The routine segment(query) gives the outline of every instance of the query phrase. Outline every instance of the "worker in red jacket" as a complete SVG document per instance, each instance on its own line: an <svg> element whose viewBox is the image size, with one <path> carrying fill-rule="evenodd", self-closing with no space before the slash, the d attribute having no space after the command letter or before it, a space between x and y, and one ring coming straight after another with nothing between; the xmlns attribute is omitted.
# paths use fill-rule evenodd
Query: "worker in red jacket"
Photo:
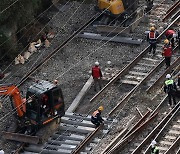
<svg viewBox="0 0 180 154"><path fill-rule="evenodd" d="M162 55L163 55L165 59L166 69L170 66L172 54L172 47L168 39L167 38L164 42L165 44L163 48L163 50Z"/></svg>
<svg viewBox="0 0 180 154"><path fill-rule="evenodd" d="M158 33L155 29L155 27L151 27L150 30L150 31L147 36L147 41L149 42L150 46L149 52L150 54L153 48L153 56L155 54L156 50L157 42L157 38L159 34Z"/></svg>
<svg viewBox="0 0 180 154"><path fill-rule="evenodd" d="M95 66L93 67L92 68L92 76L94 80L94 90L97 91L97 84L99 84L99 88L101 89L102 87L101 82L102 74L101 70L99 66L99 62L95 62Z"/></svg>

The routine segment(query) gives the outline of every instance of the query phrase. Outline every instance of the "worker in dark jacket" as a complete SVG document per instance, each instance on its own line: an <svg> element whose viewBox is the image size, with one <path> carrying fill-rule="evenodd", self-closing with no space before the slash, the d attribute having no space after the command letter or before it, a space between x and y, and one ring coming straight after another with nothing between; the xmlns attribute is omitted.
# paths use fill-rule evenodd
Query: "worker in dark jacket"
<svg viewBox="0 0 180 154"><path fill-rule="evenodd" d="M99 62L95 62L95 66L93 67L92 68L92 74L94 81L94 90L97 91L97 84L99 84L99 88L101 89L102 87L101 82L102 74L101 70L99 66Z"/></svg>
<svg viewBox="0 0 180 154"><path fill-rule="evenodd" d="M179 49L180 51L180 27L177 34L177 37Z"/></svg>
<svg viewBox="0 0 180 154"><path fill-rule="evenodd" d="M91 117L91 122L96 125L96 129L101 123L103 123L104 120L103 119L101 116L101 112L104 110L103 106L101 106L95 111L94 111Z"/></svg>
<svg viewBox="0 0 180 154"><path fill-rule="evenodd" d="M167 38L164 42L165 44L163 48L162 56L164 56L165 60L166 68L168 68L170 66L172 54L172 48L171 44L170 44L168 39Z"/></svg>
<svg viewBox="0 0 180 154"><path fill-rule="evenodd" d="M155 140L154 139L151 143L151 154L159 154L159 150L157 146L155 145L157 144Z"/></svg>
<svg viewBox="0 0 180 154"><path fill-rule="evenodd" d="M173 100L174 105L176 105L176 101L175 97L176 97L177 88L175 82L171 79L171 75L169 74L168 74L166 76L167 81L166 79L164 87L164 92L168 94L169 102L169 106L173 107L171 106L173 106L172 103L172 98Z"/></svg>
<svg viewBox="0 0 180 154"><path fill-rule="evenodd" d="M159 34L158 33L155 29L155 27L151 27L150 30L150 31L147 36L147 41L149 42L150 46L149 52L150 54L153 48L153 56L155 54L156 50L157 42L157 38Z"/></svg>

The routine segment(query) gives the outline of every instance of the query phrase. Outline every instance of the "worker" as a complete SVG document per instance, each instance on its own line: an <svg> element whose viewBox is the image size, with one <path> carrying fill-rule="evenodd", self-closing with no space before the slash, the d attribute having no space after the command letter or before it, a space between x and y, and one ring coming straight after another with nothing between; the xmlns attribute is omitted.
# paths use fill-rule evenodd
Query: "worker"
<svg viewBox="0 0 180 154"><path fill-rule="evenodd" d="M165 59L166 69L170 66L172 54L172 48L171 44L170 44L168 39L166 39L165 41L164 39L164 44L163 48L162 57L163 55Z"/></svg>
<svg viewBox="0 0 180 154"><path fill-rule="evenodd" d="M179 49L180 51L180 27L177 34L178 45Z"/></svg>
<svg viewBox="0 0 180 154"><path fill-rule="evenodd" d="M103 119L101 116L101 112L104 110L103 106L101 106L95 111L94 111L91 117L91 122L96 125L96 129L101 123L103 123L104 120Z"/></svg>
<svg viewBox="0 0 180 154"><path fill-rule="evenodd" d="M180 73L178 76L178 84L177 84L179 87L180 89Z"/></svg>
<svg viewBox="0 0 180 154"><path fill-rule="evenodd" d="M164 92L168 94L169 104L167 104L171 107L173 107L172 100L170 99L174 99L173 100L174 105L176 105L176 101L175 97L176 97L177 88L175 82L171 79L171 75L169 74L167 74L166 77L165 85L164 86Z"/></svg>
<svg viewBox="0 0 180 154"><path fill-rule="evenodd" d="M175 40L174 39L176 35L176 32L174 30L170 29L168 29L165 33L166 38L171 42L171 45L173 49L175 46Z"/></svg>
<svg viewBox="0 0 180 154"><path fill-rule="evenodd" d="M153 6L153 0L146 0L146 5L145 12L148 14L150 14L150 12Z"/></svg>
<svg viewBox="0 0 180 154"><path fill-rule="evenodd" d="M151 143L151 154L159 154L159 150L157 146L157 143L154 139Z"/></svg>
<svg viewBox="0 0 180 154"><path fill-rule="evenodd" d="M153 55L155 55L157 43L157 38L159 34L158 33L155 29L155 27L151 27L150 30L150 31L147 36L147 41L149 42L150 46L149 52L150 54L153 48Z"/></svg>
<svg viewBox="0 0 180 154"><path fill-rule="evenodd" d="M95 65L96 66L92 67L92 76L94 80L94 91L97 91L97 84L99 84L99 86L100 90L102 86L101 83L102 73L100 67L99 66L99 62L97 61L96 60Z"/></svg>

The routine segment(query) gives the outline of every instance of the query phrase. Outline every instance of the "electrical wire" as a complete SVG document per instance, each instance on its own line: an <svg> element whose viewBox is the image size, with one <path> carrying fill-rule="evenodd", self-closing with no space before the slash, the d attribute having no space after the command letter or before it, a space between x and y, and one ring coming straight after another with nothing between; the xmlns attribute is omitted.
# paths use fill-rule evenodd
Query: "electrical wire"
<svg viewBox="0 0 180 154"><path fill-rule="evenodd" d="M17 0L15 1L3 10L0 12L0 14L1 14L12 6L20 0Z"/></svg>

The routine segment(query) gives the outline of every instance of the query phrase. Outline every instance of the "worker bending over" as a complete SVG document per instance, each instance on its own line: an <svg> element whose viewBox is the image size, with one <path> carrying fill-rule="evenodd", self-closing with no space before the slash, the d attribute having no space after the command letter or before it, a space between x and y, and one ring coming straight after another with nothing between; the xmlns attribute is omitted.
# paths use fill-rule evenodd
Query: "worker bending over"
<svg viewBox="0 0 180 154"><path fill-rule="evenodd" d="M103 123L104 120L103 119L101 116L101 112L104 110L103 106L101 106L95 111L94 111L91 117L91 122L96 125L96 129L101 123Z"/></svg>

